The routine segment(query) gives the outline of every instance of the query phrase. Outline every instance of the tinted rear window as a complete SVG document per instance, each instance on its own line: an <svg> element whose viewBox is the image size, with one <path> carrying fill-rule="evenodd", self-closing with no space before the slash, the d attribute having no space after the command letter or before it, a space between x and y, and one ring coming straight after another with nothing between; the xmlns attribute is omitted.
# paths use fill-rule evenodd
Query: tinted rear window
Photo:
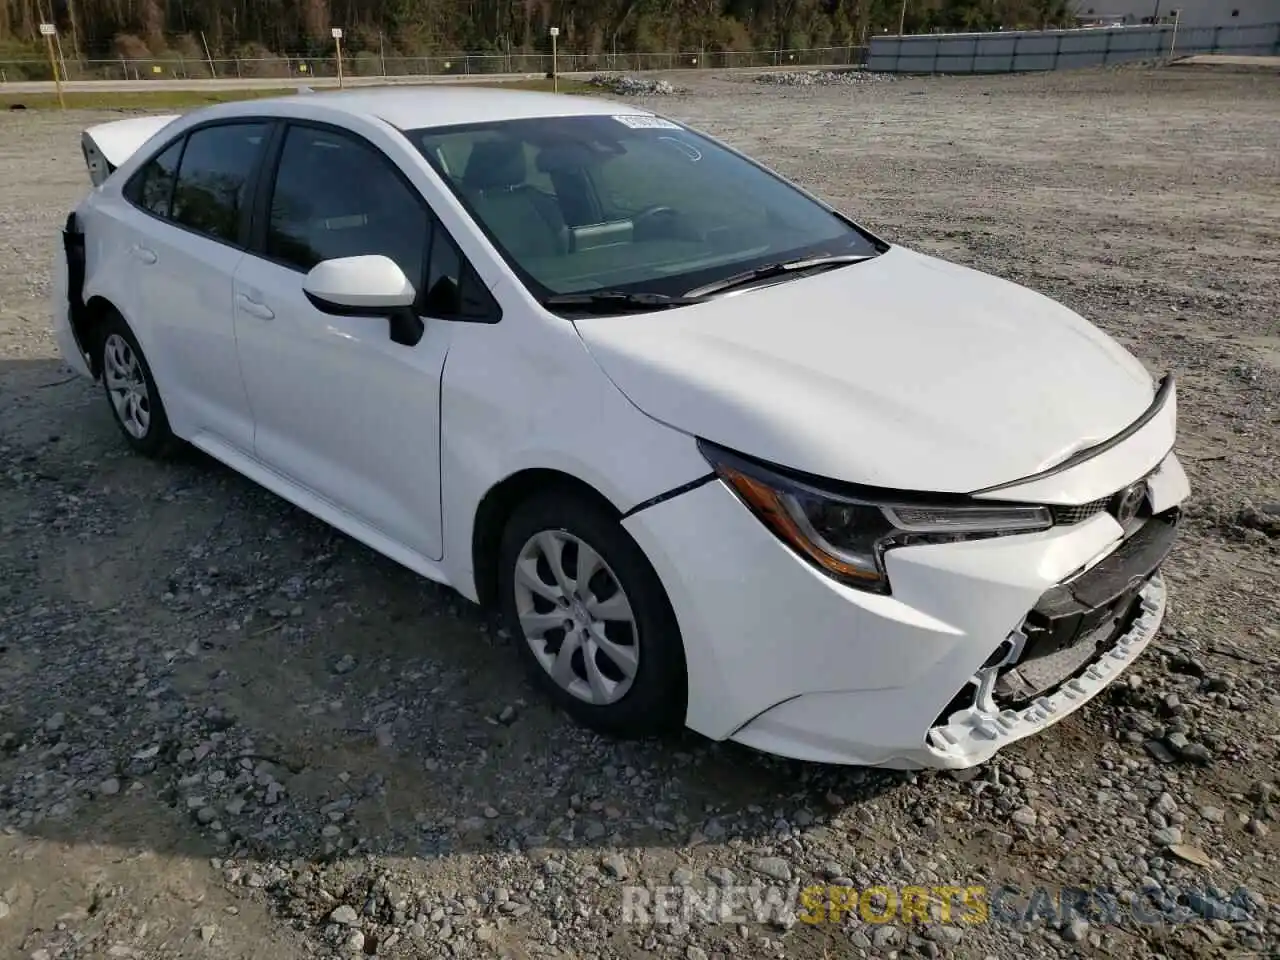
<svg viewBox="0 0 1280 960"><path fill-rule="evenodd" d="M179 169L171 214L174 221L208 236L234 243L239 237L241 215L247 202L247 186L264 144L268 127L265 123L219 125L200 129L189 135Z"/></svg>

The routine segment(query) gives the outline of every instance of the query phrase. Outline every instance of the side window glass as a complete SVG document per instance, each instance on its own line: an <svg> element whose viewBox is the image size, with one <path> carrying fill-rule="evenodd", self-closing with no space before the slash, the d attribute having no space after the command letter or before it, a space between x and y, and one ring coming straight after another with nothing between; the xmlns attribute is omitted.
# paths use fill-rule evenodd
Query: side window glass
<svg viewBox="0 0 1280 960"><path fill-rule="evenodd" d="M494 320L500 316L499 307L487 288L444 229L437 222L427 275L427 283L422 303L423 312L428 316L453 317L482 320Z"/></svg>
<svg viewBox="0 0 1280 960"><path fill-rule="evenodd" d="M129 198L144 209L157 216L166 218L170 216L174 182L185 137L179 139L146 164L128 187Z"/></svg>
<svg viewBox="0 0 1280 960"><path fill-rule="evenodd" d="M269 258L305 271L324 260L378 253L394 260L421 293L430 233L430 215L423 200L395 173L392 162L374 147L357 138L326 130L293 126L286 135L273 190L264 251Z"/></svg>
<svg viewBox="0 0 1280 960"><path fill-rule="evenodd" d="M182 156L173 201L172 218L175 222L216 239L234 243L238 239L242 212L247 202L247 185L266 138L268 127L264 123L218 125L197 130L189 135L186 149Z"/></svg>

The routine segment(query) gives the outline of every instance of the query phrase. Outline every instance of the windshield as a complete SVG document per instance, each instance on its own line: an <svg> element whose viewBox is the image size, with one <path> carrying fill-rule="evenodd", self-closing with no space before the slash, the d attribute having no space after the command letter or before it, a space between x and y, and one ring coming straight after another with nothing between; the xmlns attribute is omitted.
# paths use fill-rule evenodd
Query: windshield
<svg viewBox="0 0 1280 960"><path fill-rule="evenodd" d="M539 299L598 291L679 296L687 291L769 264L818 256L874 256L884 245L765 170L676 123L648 115L613 116L597 115L514 120L411 131L407 134L466 207L516 273Z"/></svg>

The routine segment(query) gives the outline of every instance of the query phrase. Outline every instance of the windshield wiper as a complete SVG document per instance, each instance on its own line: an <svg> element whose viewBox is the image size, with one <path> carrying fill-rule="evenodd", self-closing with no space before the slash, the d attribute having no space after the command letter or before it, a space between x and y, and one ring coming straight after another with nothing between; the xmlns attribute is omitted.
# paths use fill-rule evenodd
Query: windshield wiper
<svg viewBox="0 0 1280 960"><path fill-rule="evenodd" d="M757 281L787 274L811 269L851 264L873 259L875 255L834 255L818 256L790 261L770 263L725 278L688 291L684 296L694 298L701 298L712 294L719 293Z"/></svg>
<svg viewBox="0 0 1280 960"><path fill-rule="evenodd" d="M543 306L553 310L578 310L603 313L645 312L695 304L703 302L702 298L686 296L672 296L656 293L613 291L595 291L587 293L575 293L550 296L540 301Z"/></svg>

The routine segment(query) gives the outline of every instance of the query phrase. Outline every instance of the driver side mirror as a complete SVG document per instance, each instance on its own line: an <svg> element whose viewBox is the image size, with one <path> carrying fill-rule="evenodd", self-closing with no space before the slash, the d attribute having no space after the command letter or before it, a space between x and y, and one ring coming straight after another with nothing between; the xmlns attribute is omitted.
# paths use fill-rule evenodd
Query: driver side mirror
<svg viewBox="0 0 1280 960"><path fill-rule="evenodd" d="M390 335L395 342L410 346L416 345L422 337L424 325L414 308L418 293L398 264L390 258L380 255L362 255L322 261L314 266L303 280L302 289L308 300L317 310L328 315L354 317L386 317L390 322Z"/></svg>

